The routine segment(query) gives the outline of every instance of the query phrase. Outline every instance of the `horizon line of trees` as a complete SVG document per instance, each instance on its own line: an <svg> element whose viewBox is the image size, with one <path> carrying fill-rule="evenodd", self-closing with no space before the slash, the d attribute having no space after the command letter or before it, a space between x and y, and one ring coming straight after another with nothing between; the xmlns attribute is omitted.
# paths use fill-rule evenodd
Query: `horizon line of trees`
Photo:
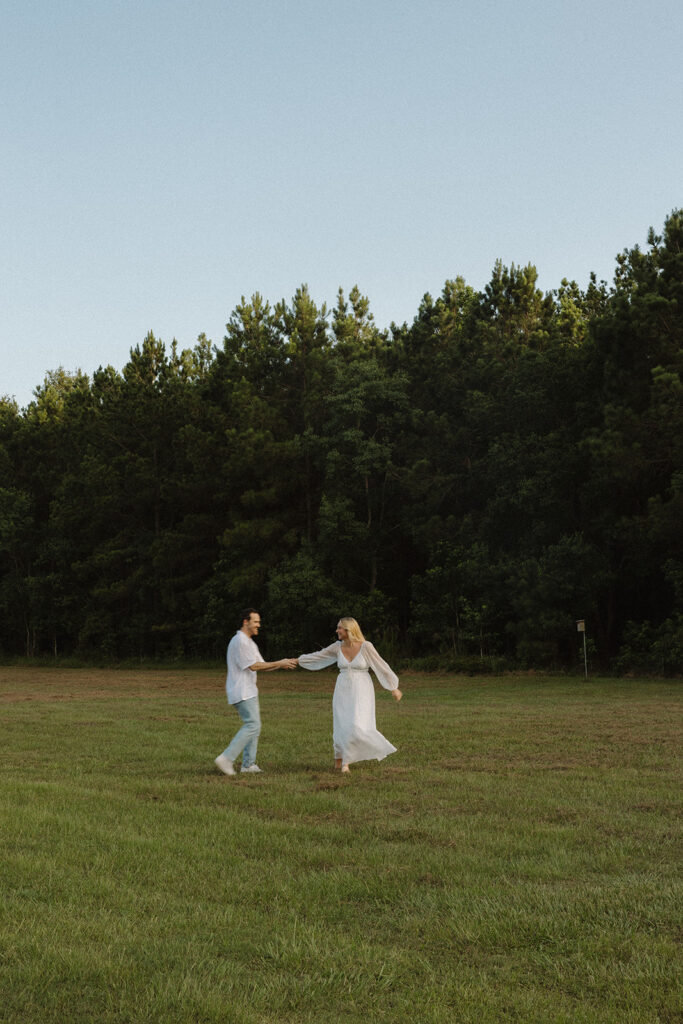
<svg viewBox="0 0 683 1024"><path fill-rule="evenodd" d="M486 288L477 292L460 277L447 281L438 299L426 294L412 322L380 331L359 288L339 292L333 308L318 307L306 287L273 306L257 293L234 308L220 348L201 335L193 349L168 348L150 332L121 372L103 366L93 374L50 371L25 410L0 398L0 656L74 655L101 660L219 658L242 606L261 609L269 651L293 654L327 643L338 616L351 613L392 657L422 659L422 665L575 667L580 663L576 620L585 619L593 665L623 671L680 672L683 659L683 210L673 210L660 233L617 256L613 284L592 280L585 291L567 280L549 294L538 290L536 268L496 264Z"/></svg>

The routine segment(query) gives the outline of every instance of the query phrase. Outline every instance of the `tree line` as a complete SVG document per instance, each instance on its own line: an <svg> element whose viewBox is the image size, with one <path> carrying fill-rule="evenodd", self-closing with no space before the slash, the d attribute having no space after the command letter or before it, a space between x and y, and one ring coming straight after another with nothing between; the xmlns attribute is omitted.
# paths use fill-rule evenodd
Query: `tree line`
<svg viewBox="0 0 683 1024"><path fill-rule="evenodd" d="M101 660L220 658L240 607L256 605L264 616L267 649L291 654L327 643L338 616L352 613L384 650L428 667L577 666L579 647L576 619L585 619L594 665L619 670L677 672L683 663L683 211L676 209L646 243L618 254L612 284L592 278L585 291L566 279L550 294L539 290L535 267L496 264L486 288L477 292L461 278L447 281L438 299L426 294L412 322L380 331L360 290L340 291L332 308L317 305L305 285L290 300L272 305L257 293L234 308L220 347L201 335L193 350L166 346L150 332L120 372L105 366L93 373L50 371L25 410L8 397L0 401L0 653L6 657L57 655Z"/></svg>

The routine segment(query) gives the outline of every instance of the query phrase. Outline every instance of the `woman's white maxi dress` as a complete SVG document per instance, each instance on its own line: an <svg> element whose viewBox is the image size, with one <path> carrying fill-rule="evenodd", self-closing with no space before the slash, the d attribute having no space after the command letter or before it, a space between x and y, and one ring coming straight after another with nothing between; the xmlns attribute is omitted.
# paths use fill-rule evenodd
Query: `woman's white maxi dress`
<svg viewBox="0 0 683 1024"><path fill-rule="evenodd" d="M318 670L336 663L339 670L333 697L333 734L334 756L346 764L372 759L380 760L397 750L376 728L374 687L369 672L369 667L374 671L380 683L385 689L393 690L398 687L398 678L369 641L363 641L359 651L351 661L347 661L342 651L341 642L337 641L325 649L298 657L299 665L309 670Z"/></svg>

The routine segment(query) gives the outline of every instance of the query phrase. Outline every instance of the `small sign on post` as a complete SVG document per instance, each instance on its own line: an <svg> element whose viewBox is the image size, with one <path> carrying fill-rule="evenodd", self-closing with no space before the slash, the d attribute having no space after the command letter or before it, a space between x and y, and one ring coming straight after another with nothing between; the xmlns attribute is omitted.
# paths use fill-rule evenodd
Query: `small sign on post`
<svg viewBox="0 0 683 1024"><path fill-rule="evenodd" d="M583 635L583 643L584 665L585 678L587 679L588 675L587 668L587 658L586 641L585 620L576 620L576 625L577 631Z"/></svg>

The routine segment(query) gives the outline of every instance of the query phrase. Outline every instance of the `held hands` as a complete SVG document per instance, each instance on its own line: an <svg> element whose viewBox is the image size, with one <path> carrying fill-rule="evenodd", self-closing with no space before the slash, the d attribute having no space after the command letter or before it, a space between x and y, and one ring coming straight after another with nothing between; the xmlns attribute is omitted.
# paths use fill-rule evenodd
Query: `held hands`
<svg viewBox="0 0 683 1024"><path fill-rule="evenodd" d="M397 688L391 691L392 698L398 703L402 698L402 691Z"/></svg>
<svg viewBox="0 0 683 1024"><path fill-rule="evenodd" d="M279 667L285 669L291 670L297 667L298 663L298 658L284 658L279 663Z"/></svg>

